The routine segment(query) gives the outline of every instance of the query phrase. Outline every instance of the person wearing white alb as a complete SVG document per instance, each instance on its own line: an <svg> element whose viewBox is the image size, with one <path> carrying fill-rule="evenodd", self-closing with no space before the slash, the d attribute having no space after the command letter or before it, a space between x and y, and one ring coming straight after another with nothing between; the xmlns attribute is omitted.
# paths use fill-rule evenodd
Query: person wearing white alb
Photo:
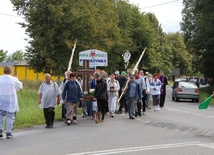
<svg viewBox="0 0 214 155"><path fill-rule="evenodd" d="M151 93L153 100L154 111L160 110L160 90L162 85L160 80L158 78L159 74L158 73L154 73L153 76L153 78L151 82L150 83Z"/></svg>
<svg viewBox="0 0 214 155"><path fill-rule="evenodd" d="M110 80L108 80L107 85L107 91L109 96L108 109L109 107L110 116L113 117L114 117L114 114L116 109L116 105L118 94L119 89L120 91L120 86L118 81L115 78L115 76L113 72L110 76Z"/></svg>
<svg viewBox="0 0 214 155"><path fill-rule="evenodd" d="M3 132L5 119L6 117L6 138L9 139L13 137L12 135L12 131L15 120L15 115L18 110L19 112L19 109L17 95L16 91L19 90L20 90L24 87L23 86L22 82L19 81L17 77L14 77L10 75L12 72L12 68L9 66L5 66L4 69L4 75L0 76L0 137L3 137L2 132Z"/></svg>

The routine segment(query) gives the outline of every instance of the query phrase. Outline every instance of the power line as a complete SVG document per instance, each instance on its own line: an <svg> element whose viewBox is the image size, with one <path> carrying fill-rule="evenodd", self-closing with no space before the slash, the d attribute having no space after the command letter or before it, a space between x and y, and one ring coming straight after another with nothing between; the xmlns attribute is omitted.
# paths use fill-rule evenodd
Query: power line
<svg viewBox="0 0 214 155"><path fill-rule="evenodd" d="M167 2L154 5L146 7L141 8L141 9L145 9L159 6L168 4L173 3L178 1L180 0L176 0L168 2Z"/></svg>
<svg viewBox="0 0 214 155"><path fill-rule="evenodd" d="M23 16L14 15L2 13L0 13L0 15L9 16L11 17L24 18Z"/></svg>

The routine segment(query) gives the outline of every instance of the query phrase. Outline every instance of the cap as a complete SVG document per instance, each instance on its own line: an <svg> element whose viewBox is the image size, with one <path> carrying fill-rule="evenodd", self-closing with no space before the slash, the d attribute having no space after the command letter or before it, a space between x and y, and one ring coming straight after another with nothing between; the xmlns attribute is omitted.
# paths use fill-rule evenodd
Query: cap
<svg viewBox="0 0 214 155"><path fill-rule="evenodd" d="M126 72L124 71L122 71L121 74L121 76L126 76Z"/></svg>
<svg viewBox="0 0 214 155"><path fill-rule="evenodd" d="M115 71L115 74L119 74L119 71Z"/></svg>

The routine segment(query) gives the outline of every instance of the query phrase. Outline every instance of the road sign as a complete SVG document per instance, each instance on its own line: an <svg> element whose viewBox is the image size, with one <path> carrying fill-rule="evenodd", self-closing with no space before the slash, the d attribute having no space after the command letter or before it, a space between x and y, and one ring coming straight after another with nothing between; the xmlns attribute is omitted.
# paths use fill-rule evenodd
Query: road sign
<svg viewBox="0 0 214 155"><path fill-rule="evenodd" d="M89 60L89 65L90 67L103 66L108 66L108 56L106 52L100 51L95 49L91 49L89 50L83 51L79 53L79 65L82 66L83 64L83 60Z"/></svg>
<svg viewBox="0 0 214 155"><path fill-rule="evenodd" d="M180 76L180 68L174 68L172 71L172 75L175 76Z"/></svg>

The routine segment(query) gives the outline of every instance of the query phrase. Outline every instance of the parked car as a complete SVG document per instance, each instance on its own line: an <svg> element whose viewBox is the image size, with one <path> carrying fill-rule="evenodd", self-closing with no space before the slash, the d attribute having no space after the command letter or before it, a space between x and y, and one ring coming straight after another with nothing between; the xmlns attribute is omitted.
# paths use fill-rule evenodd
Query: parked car
<svg viewBox="0 0 214 155"><path fill-rule="evenodd" d="M172 100L179 101L179 99L191 99L194 103L194 101L199 102L199 95L200 97L199 89L195 83L182 81L175 81L172 87Z"/></svg>
<svg viewBox="0 0 214 155"><path fill-rule="evenodd" d="M187 81L187 79L185 78L179 78L175 79L175 81Z"/></svg>

